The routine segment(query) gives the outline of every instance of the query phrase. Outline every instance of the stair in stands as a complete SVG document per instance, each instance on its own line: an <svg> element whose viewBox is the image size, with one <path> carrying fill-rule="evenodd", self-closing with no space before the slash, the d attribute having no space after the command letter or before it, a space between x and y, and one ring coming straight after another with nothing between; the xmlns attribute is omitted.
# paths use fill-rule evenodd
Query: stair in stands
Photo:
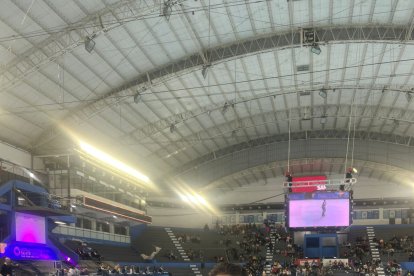
<svg viewBox="0 0 414 276"><path fill-rule="evenodd" d="M178 251L180 255L184 261L190 261L190 260L186 253L181 244L176 237L171 228L165 228L165 230L176 248Z"/></svg>
<svg viewBox="0 0 414 276"><path fill-rule="evenodd" d="M374 262L378 260L380 260L380 253L377 247L377 243L374 242L374 238L376 237L375 232L373 226L367 226L366 229L368 237L369 245L372 258L372 262ZM384 271L382 267L378 267L377 270L378 276L382 276L385 275Z"/></svg>
<svg viewBox="0 0 414 276"><path fill-rule="evenodd" d="M266 273L266 275L270 275L271 273L271 269L273 262L273 253L276 242L275 236L276 234L276 229L272 227L270 231L270 240L273 246L271 251L269 247L266 249L266 261L267 263L264 269Z"/></svg>
<svg viewBox="0 0 414 276"><path fill-rule="evenodd" d="M165 228L165 230L175 246L184 261L190 261L190 260L183 248L181 244L176 237L171 228ZM189 266L192 271L193 271L196 276L202 276L202 274L197 266L197 265L192 264L190 265Z"/></svg>
<svg viewBox="0 0 414 276"><path fill-rule="evenodd" d="M191 271L192 270L196 276L202 276L202 274L198 267L196 266L198 265L192 264L190 266Z"/></svg>

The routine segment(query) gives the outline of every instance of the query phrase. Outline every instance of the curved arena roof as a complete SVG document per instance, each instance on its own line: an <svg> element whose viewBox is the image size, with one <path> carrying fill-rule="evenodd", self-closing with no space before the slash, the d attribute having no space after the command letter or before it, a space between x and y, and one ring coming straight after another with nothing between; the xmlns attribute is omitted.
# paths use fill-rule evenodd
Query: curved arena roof
<svg viewBox="0 0 414 276"><path fill-rule="evenodd" d="M391 181L413 177L413 161L414 80L412 76L414 65L414 1L410 0L308 0L259 0L255 1L179 0L105 0L71 1L57 0L20 1L4 0L0 12L0 53L2 64L0 71L0 139L38 155L65 153L74 146L63 129L85 136L111 151L118 151L123 158L143 169L157 182L175 177L204 186L225 186L230 189L282 175L286 167L288 156L295 171L302 173L343 173L345 167L352 164L358 167L361 175ZM313 33L314 41L307 40Z"/></svg>

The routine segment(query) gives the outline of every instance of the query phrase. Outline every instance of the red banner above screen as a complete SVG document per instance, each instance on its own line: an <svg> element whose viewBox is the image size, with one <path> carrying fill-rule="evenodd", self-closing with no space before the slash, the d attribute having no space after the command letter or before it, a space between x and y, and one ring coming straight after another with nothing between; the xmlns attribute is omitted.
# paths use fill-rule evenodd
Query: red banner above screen
<svg viewBox="0 0 414 276"><path fill-rule="evenodd" d="M326 176L304 176L300 177L293 177L292 186L292 192L297 193L312 192L320 190L326 190L326 186L325 185L327 178ZM296 187L295 189L295 186L302 186L300 187Z"/></svg>

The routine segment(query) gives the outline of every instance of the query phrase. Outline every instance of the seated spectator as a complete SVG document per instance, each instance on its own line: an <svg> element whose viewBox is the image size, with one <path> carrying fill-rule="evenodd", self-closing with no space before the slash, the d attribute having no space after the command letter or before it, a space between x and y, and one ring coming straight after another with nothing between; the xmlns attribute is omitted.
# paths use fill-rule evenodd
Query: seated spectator
<svg viewBox="0 0 414 276"><path fill-rule="evenodd" d="M170 261L172 260L176 260L176 256L174 254L172 250L170 250L169 254L167 255L169 256L167 256Z"/></svg>
<svg viewBox="0 0 414 276"><path fill-rule="evenodd" d="M1 265L0 274L3 275L14 275L13 270L18 267L17 263L16 265L12 263L10 258L6 257L4 262L2 266Z"/></svg>

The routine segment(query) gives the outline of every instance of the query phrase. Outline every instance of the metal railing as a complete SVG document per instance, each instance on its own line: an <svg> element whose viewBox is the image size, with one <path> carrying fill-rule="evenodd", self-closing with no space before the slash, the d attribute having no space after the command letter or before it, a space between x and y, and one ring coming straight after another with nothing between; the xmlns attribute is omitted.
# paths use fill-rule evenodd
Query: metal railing
<svg viewBox="0 0 414 276"><path fill-rule="evenodd" d="M130 236L122 235L115 234L92 230L81 228L70 226L61 225L56 227L53 231L53 233L68 236L83 238L102 240L110 241L129 244L130 242Z"/></svg>

